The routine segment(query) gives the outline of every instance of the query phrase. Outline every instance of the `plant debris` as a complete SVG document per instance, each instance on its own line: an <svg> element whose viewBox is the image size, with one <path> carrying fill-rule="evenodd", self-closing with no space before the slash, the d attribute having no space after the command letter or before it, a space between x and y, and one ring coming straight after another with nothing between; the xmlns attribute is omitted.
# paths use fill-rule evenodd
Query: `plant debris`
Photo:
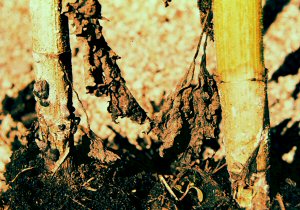
<svg viewBox="0 0 300 210"><path fill-rule="evenodd" d="M198 80L196 85L192 84L195 68L195 62L200 48L198 47L192 63L190 67L181 82L177 86L175 92L168 97L166 102L161 111L156 117L152 125L152 131L164 143L160 148L160 155L164 157L165 150L169 150L171 156L179 154L185 151L186 149L191 148L195 157L199 157L201 150L201 145L205 139L217 139L219 132L219 125L221 118L221 111L219 99L216 82L206 69L206 55L205 51L207 42L206 38L204 46L204 51L200 66L200 72L198 76ZM202 34L198 46L200 46L203 33Z"/></svg>
<svg viewBox="0 0 300 210"><path fill-rule="evenodd" d="M148 119L146 112L141 107L126 86L126 83L116 62L120 58L108 45L102 33L102 27L100 24L99 19L104 19L101 15L101 6L99 2L95 0L77 0L72 3L68 3L64 9L64 13L72 20L76 29L74 33L82 43L84 48L85 76L86 88L88 93L93 94L98 97L104 95L109 95L110 99L108 109L109 113L111 113L113 121L116 121L118 117L128 117L132 120L137 122L140 124L144 123L146 119Z"/></svg>
<svg viewBox="0 0 300 210"><path fill-rule="evenodd" d="M200 16L201 24L203 25L203 29L209 36L211 40L214 40L213 22L212 2L212 0L198 0L198 7L200 11ZM204 25L205 21L207 15L207 23L205 27Z"/></svg>
<svg viewBox="0 0 300 210"><path fill-rule="evenodd" d="M33 82L15 96L8 94L2 102L4 118L0 118L1 129L6 131L3 137L14 139L13 152L10 163L6 165L5 179L7 180L8 190L2 193L0 199L0 208L23 209L187 209L239 209L230 192L229 176L224 158L216 162L212 157L204 160L202 156L208 142L217 140L219 131L217 125L220 120L219 101L213 77L206 70L206 54L204 49L198 77L194 78L195 59L185 76L178 85L174 93L170 94L167 101L163 100L156 108L156 112L160 112L152 122L152 133L158 135L160 141L154 141L147 146L144 139L138 139L139 149L132 145L126 136L114 129L114 139L101 139L95 135L88 124L88 129L78 124L80 139L71 154L72 166L66 170L59 167L54 175L48 172L46 155L57 161L56 151L47 150L48 145L38 140L38 122L28 132L26 144L18 142L25 136L12 134L20 131L13 121L9 121L11 128L5 128L7 118L13 118L19 125L24 124L28 129L36 117L33 93ZM110 108L114 121L119 117L128 116L141 123L145 113L129 91L118 67L116 61L119 57L109 48L102 34L102 28L98 19L106 20L101 15L101 6L97 0L71 0L62 10L72 18L76 27L75 33L82 44L78 50L85 52L85 76L87 92L99 96L106 95L110 96ZM285 124L272 129L273 146L272 171L273 192L276 197L270 209L299 208L300 191L298 186L299 156L297 152L293 163L289 164L282 161L282 155L290 150L292 146L298 146L299 121L294 122L290 119L289 125ZM213 40L212 23L207 15L211 6L211 0L197 0L205 33ZM86 112L77 92L72 87L85 113ZM132 114L132 106L143 113ZM240 180L252 181L247 177ZM164 0L168 5L172 0ZM8 67L13 69L11 62ZM15 61L13 56L9 61ZM45 93L41 98L47 98ZM59 129L65 129L62 124Z"/></svg>

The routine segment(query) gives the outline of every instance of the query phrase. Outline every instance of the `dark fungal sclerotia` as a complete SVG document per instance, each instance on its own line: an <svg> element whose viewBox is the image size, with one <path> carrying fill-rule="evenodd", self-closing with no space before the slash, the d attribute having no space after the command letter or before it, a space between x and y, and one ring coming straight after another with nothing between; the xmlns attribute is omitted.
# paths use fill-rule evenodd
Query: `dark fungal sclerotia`
<svg viewBox="0 0 300 210"><path fill-rule="evenodd" d="M45 80L39 80L35 82L34 86L33 93L37 98L40 104L40 105L45 107L49 106L49 101L47 101L47 99L49 96L49 83Z"/></svg>

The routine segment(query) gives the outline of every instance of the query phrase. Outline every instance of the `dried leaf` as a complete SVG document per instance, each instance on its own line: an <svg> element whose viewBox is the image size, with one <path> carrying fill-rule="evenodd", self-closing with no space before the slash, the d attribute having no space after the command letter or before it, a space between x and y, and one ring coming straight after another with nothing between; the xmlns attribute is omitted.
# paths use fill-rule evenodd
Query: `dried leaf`
<svg viewBox="0 0 300 210"><path fill-rule="evenodd" d="M91 131L90 130L89 135L91 141L90 146L90 150L88 154L89 157L97 159L101 161L101 162L108 163L114 162L120 158L118 155L104 148L104 146L102 140L98 137Z"/></svg>
<svg viewBox="0 0 300 210"><path fill-rule="evenodd" d="M201 68L198 78L198 85L192 85L191 82L193 78L194 71L194 67L192 64L183 79L177 87L175 92L171 95L168 98L165 105L154 121L152 132L158 136L158 137L163 143L160 149L160 155L163 157L167 150L172 156L174 153L178 154L184 151L189 147L191 147L196 157L200 153L203 140L208 139L214 139L218 138L220 117L220 106L216 83L212 76L209 73L206 68L206 54L204 53L202 57Z"/></svg>
<svg viewBox="0 0 300 210"><path fill-rule="evenodd" d="M145 111L141 107L126 86L126 83L116 62L116 60L120 58L108 45L102 33L102 27L97 19L102 19L101 12L101 6L97 0L78 0L74 3L69 3L66 15L73 20L76 29L74 33L80 39L83 44L84 51L85 73L86 88L88 93L98 96L106 95L110 96L110 100L108 110L111 114L114 122L119 117L127 117L141 124L148 118Z"/></svg>
<svg viewBox="0 0 300 210"><path fill-rule="evenodd" d="M200 20L202 25L203 23L203 29L205 33L209 36L212 41L214 40L213 22L212 2L212 0L198 0L198 7L200 11ZM204 23L206 22L205 20L207 15L208 15L207 20L207 24Z"/></svg>

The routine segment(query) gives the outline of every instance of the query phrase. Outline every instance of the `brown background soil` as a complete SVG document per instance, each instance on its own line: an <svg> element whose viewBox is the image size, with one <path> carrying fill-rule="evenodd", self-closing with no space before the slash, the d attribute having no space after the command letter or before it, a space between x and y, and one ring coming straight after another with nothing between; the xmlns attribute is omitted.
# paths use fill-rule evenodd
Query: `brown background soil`
<svg viewBox="0 0 300 210"><path fill-rule="evenodd" d="M122 58L118 62L128 87L137 100L150 116L155 112L152 103L159 104L163 97L173 89L188 67L192 59L201 29L199 25L199 16L196 1L173 1L169 7L165 9L163 2L158 0L154 1L106 1L101 1L102 7L102 15L110 20L108 21L102 20L103 32L111 48ZM299 140L300 134L299 122L300 118L300 70L300 26L300 4L299 0L267 0L264 4L265 17L264 51L265 65L269 72L269 99L270 113L273 141L274 164L279 166L273 175L283 181L288 177L291 182L298 184L300 180L296 173L300 166ZM5 0L0 2L0 70L1 74L0 81L0 112L0 171L3 172L11 154L12 143L17 138L22 140L28 125L34 119L33 100L29 95L25 98L19 97L19 91L23 91L34 79L33 64L31 54L31 29L29 11L29 0ZM83 79L83 69L82 54L80 46L73 35L71 39L72 51L80 50L73 58L74 84L88 113L92 130L103 139L113 140L116 136L116 132L108 128L108 125L123 136L128 138L130 143L136 145L136 139L143 136L142 132L145 128L134 123L127 119L119 119L119 124L112 123L111 118L107 111L108 99L95 97L85 94ZM212 74L216 70L214 48L211 41L208 47L207 67ZM82 118L81 123L86 127L86 121L83 111L75 97L74 102L77 111L76 114ZM4 180L2 173L0 173L0 179ZM0 188L5 188L3 181ZM222 151L218 151L221 157L223 155ZM295 159L292 151L296 151ZM285 174L277 174L280 170Z"/></svg>

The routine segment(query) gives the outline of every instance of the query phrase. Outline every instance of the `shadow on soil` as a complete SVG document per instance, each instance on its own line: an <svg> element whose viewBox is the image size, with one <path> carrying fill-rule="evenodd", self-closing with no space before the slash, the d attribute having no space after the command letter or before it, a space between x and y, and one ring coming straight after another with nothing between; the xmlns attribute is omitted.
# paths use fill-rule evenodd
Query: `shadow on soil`
<svg viewBox="0 0 300 210"><path fill-rule="evenodd" d="M298 74L298 71L300 67L300 48L297 49L297 50L287 55L283 63L273 74L271 78L271 80L278 82L278 78L281 77L289 75L294 75ZM299 91L299 84L298 84L293 94L293 97L296 98L297 94Z"/></svg>
<svg viewBox="0 0 300 210"><path fill-rule="evenodd" d="M263 29L263 34L265 34L271 25L275 20L278 14L282 11L283 7L289 3L291 1L289 0L267 0L263 8L263 25L264 31Z"/></svg>
<svg viewBox="0 0 300 210"><path fill-rule="evenodd" d="M17 121L21 122L26 126L24 127L29 128L33 122L38 118L36 118L35 103L36 103L34 97L32 93L33 89L34 81L30 83L23 89L18 92L17 97L10 97L6 95L5 99L2 101L2 105L4 114L10 114L15 121Z"/></svg>
<svg viewBox="0 0 300 210"><path fill-rule="evenodd" d="M272 141L271 146L271 169L270 173L271 177L271 192L273 197L278 193L283 196L284 202L287 208L289 207L300 208L300 187L299 189L300 181L299 173L300 167L300 150L299 152L300 144L300 122L295 122L290 125L291 119L287 119L271 129L271 137ZM295 153L293 163L288 163L282 160L282 156L287 153L293 149L297 148Z"/></svg>

